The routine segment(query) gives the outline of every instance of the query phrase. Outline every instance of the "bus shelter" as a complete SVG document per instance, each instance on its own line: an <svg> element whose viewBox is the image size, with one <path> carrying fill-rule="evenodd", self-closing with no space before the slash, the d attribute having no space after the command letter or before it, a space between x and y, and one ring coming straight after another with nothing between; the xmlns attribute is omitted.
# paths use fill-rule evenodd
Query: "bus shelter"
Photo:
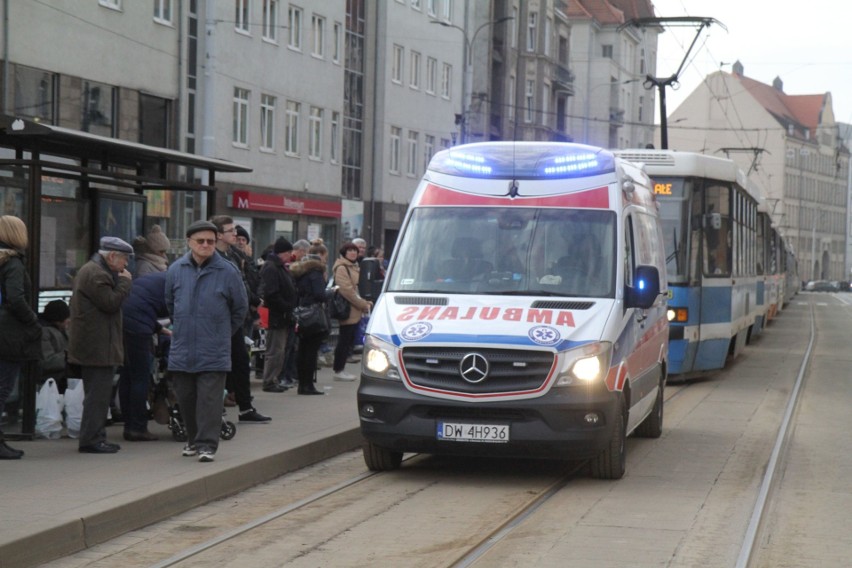
<svg viewBox="0 0 852 568"><path fill-rule="evenodd" d="M106 137L0 114L0 213L18 216L25 221L30 235L26 263L32 282L31 298L40 313L46 303L56 298L69 299L74 275L96 250L102 236L116 236L130 243L154 224L159 225L172 242L171 258L185 252L184 228L192 222L215 214L215 181L217 172L251 172L250 168L227 161ZM22 410L19 433L14 424L3 427L8 437L33 437L35 427L35 395L40 376L38 364L25 366L19 384L17 400Z"/></svg>

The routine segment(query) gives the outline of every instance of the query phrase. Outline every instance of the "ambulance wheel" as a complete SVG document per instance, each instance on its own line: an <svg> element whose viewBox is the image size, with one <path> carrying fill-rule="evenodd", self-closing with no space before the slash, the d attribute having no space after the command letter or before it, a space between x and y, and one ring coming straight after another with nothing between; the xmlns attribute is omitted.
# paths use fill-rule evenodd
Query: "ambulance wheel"
<svg viewBox="0 0 852 568"><path fill-rule="evenodd" d="M617 413L615 417L615 422L612 435L606 448L599 454L590 460L590 473L593 478L600 479L614 480L619 479L624 475L626 467L625 418L625 414L622 406L621 412Z"/></svg>
<svg viewBox="0 0 852 568"><path fill-rule="evenodd" d="M365 442L362 449L365 462L368 468L373 471L381 471L394 470L399 468L402 460L402 452L395 451L375 445L369 442Z"/></svg>
<svg viewBox="0 0 852 568"><path fill-rule="evenodd" d="M664 385L661 381L655 403L651 412L636 429L635 432L638 437L651 438L658 438L661 436L663 427Z"/></svg>
<svg viewBox="0 0 852 568"><path fill-rule="evenodd" d="M236 431L236 427L234 423L229 421L223 421L221 428L220 435L221 440L230 440L235 437Z"/></svg>

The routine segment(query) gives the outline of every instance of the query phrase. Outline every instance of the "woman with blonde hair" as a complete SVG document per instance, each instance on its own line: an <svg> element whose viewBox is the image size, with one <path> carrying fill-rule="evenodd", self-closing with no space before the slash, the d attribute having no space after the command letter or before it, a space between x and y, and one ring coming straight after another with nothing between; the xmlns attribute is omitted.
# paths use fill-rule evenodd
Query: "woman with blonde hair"
<svg viewBox="0 0 852 568"><path fill-rule="evenodd" d="M25 361L33 361L41 359L41 346L42 328L29 298L31 282L25 268L24 254L28 245L27 228L20 218L10 215L2 215L0 219L0 415L2 415L6 402L14 387L16 381ZM0 431L0 459L20 459L25 452L7 446L2 431Z"/></svg>

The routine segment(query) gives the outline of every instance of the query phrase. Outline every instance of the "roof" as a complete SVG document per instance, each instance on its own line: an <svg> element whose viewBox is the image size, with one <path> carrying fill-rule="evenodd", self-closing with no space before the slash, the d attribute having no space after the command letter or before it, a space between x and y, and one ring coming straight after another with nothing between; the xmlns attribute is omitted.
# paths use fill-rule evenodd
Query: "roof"
<svg viewBox="0 0 852 568"><path fill-rule="evenodd" d="M32 151L66 157L81 159L85 158L98 160L106 164L135 169L171 164L188 166L223 172L251 172L252 168L227 161L98 135L52 125L43 124L12 116L0 114L0 146L20 148Z"/></svg>
<svg viewBox="0 0 852 568"><path fill-rule="evenodd" d="M822 112L826 104L827 93L802 95L788 95L779 88L755 80L738 73L729 74L720 72L737 80L754 99L783 126L785 130L792 124L795 128L796 134L803 137L804 130L809 130L811 138L815 136L817 128L822 124Z"/></svg>

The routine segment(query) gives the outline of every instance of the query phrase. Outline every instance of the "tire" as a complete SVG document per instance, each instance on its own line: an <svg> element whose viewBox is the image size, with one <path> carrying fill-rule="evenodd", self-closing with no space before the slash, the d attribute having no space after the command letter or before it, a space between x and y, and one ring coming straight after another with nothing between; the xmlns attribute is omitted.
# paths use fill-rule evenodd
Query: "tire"
<svg viewBox="0 0 852 568"><path fill-rule="evenodd" d="M235 436L236 432L236 427L233 422L227 421L223 421L221 428L220 435L221 440L231 440Z"/></svg>
<svg viewBox="0 0 852 568"><path fill-rule="evenodd" d="M621 410L616 416L612 435L606 448L590 461L590 471L591 477L598 479L615 480L623 477L626 467L626 455L625 414L623 404Z"/></svg>
<svg viewBox="0 0 852 568"><path fill-rule="evenodd" d="M663 427L664 387L664 383L661 382L658 390L658 394L653 408L651 412L636 429L635 433L638 437L649 438L659 438L662 434Z"/></svg>
<svg viewBox="0 0 852 568"><path fill-rule="evenodd" d="M402 452L394 451L376 445L366 441L362 449L365 462L368 468L372 471L385 471L394 470L399 468L402 460Z"/></svg>

